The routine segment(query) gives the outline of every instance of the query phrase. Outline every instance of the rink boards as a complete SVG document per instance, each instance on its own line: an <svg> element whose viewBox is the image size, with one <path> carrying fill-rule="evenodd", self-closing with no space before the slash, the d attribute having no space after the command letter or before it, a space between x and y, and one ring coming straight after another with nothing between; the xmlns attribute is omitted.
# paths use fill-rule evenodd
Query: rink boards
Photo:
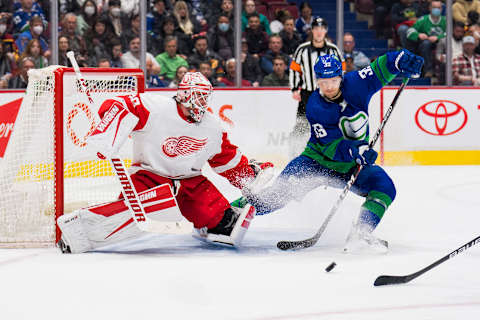
<svg viewBox="0 0 480 320"><path fill-rule="evenodd" d="M434 87L406 87L377 146L380 153L379 161L389 165L443 165L480 164L480 144L476 127L480 122L480 103L477 97L480 92L480 88L462 87L458 88ZM281 167L289 160L289 134L294 126L297 102L292 99L290 90L277 88L257 88L255 89L216 89L212 99L211 110L219 119L233 142L238 145L247 156L263 160L271 160ZM0 159L8 145L8 141L14 127L16 112L25 93L21 90L9 91L0 91ZM369 107L371 131L376 129L396 92L397 87L386 87L373 96ZM152 95L173 96L176 90L148 90L145 94ZM80 167L85 164L80 163L76 164Z"/></svg>

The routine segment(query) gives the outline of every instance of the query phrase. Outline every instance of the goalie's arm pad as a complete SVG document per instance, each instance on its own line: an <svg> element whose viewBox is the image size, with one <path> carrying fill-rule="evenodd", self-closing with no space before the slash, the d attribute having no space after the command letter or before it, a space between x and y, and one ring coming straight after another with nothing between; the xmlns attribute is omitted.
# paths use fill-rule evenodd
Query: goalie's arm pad
<svg viewBox="0 0 480 320"><path fill-rule="evenodd" d="M109 99L103 102L99 110L101 121L87 139L88 144L90 149L96 152L97 156L101 158L110 158L116 155L132 131L140 129L144 126L148 117L148 111L143 106L138 96L121 96L114 99Z"/></svg>

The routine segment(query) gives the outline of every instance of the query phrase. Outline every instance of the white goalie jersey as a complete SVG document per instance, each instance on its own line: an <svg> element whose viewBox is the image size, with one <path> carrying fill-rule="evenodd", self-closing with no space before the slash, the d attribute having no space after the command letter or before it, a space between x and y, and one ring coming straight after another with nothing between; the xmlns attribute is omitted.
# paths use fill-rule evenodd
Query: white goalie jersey
<svg viewBox="0 0 480 320"><path fill-rule="evenodd" d="M150 171L158 175L174 179L182 179L200 175L202 167L208 162L214 171L230 180L232 184L238 187L242 187L244 178L251 178L255 175L248 165L248 160L243 156L238 148L230 143L227 134L223 132L219 122L213 115L207 112L201 122L191 122L182 112L173 98L147 96L142 94L134 96L122 96L105 101L102 105L99 112L101 117L108 111L112 104L121 102L124 107L137 117L138 121L132 133L133 141L133 160L130 174L142 169Z"/></svg>

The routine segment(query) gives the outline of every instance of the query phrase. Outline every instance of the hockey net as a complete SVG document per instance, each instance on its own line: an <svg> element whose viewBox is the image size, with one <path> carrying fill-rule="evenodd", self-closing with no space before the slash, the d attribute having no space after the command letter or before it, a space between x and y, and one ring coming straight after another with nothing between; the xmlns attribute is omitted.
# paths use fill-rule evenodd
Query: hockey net
<svg viewBox="0 0 480 320"><path fill-rule="evenodd" d="M144 91L143 72L139 69L120 69L86 68L81 70L94 103L89 103L81 85L77 80L72 68L52 66L47 68L29 71L29 81L4 158L0 164L0 247L37 247L54 245L60 236L56 223L56 218L63 213L85 206L111 201L117 198L121 190L107 160L97 160L96 156L86 148L85 138L100 121L97 111L103 100L122 94L130 94ZM129 140L122 148L120 155L128 167L131 160L132 145Z"/></svg>

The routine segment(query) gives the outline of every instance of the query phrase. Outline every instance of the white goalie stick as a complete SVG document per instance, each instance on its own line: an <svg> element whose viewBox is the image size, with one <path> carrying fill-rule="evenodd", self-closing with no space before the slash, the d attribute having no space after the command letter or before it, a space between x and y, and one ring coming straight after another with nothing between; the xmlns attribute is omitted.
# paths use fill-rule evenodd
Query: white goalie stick
<svg viewBox="0 0 480 320"><path fill-rule="evenodd" d="M282 250L290 250L308 248L313 246L316 244L328 225L330 221L336 213L338 209L356 180L363 167L362 165L358 165L353 175L344 188L342 192L322 224L314 236L307 239L295 241L280 241L277 243L277 247ZM409 78L405 78L397 92L390 106L386 112L383 120L369 144L369 148L373 148L381 134L394 108L399 97L409 80Z"/></svg>
<svg viewBox="0 0 480 320"><path fill-rule="evenodd" d="M138 228L143 231L158 233L178 233L174 230L180 226L176 223L156 221L147 217L143 206L140 201L138 194L123 162L120 158L111 158L110 161L112 169L119 181L122 187L122 193L130 210L129 211ZM90 94L87 82L81 73L73 51L68 51L67 55L72 65L78 80L81 84L88 99L92 105L94 102ZM184 231L181 232L179 227L179 233L184 233Z"/></svg>

